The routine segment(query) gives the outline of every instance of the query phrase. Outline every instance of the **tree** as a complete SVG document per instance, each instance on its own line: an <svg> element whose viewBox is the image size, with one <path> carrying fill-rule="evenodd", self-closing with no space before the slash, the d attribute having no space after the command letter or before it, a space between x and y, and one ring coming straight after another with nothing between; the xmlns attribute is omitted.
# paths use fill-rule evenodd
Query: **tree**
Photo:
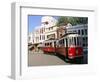
<svg viewBox="0 0 100 82"><path fill-rule="evenodd" d="M71 25L83 24L87 24L88 22L88 18L86 17L70 17L62 16L58 18L57 26L64 26L68 24L69 23L73 24Z"/></svg>
<svg viewBox="0 0 100 82"><path fill-rule="evenodd" d="M58 18L57 26L63 26L68 24L68 22L67 17L62 16Z"/></svg>
<svg viewBox="0 0 100 82"><path fill-rule="evenodd" d="M79 17L78 20L79 18L78 23L79 24L87 24L88 22L88 18L86 17Z"/></svg>

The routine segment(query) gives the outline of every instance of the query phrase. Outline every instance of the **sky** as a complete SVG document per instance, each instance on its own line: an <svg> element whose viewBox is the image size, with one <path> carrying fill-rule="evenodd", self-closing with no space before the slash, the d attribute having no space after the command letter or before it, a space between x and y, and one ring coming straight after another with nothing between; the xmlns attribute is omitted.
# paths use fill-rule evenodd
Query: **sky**
<svg viewBox="0 0 100 82"><path fill-rule="evenodd" d="M41 25L41 18L44 16L33 15L29 15L28 18L28 27L29 33L33 32L34 28ZM56 16L52 16L57 19L59 17Z"/></svg>
<svg viewBox="0 0 100 82"><path fill-rule="evenodd" d="M28 18L28 27L29 33L32 32L33 32L34 28L41 25L41 17L43 16L37 16L29 15Z"/></svg>

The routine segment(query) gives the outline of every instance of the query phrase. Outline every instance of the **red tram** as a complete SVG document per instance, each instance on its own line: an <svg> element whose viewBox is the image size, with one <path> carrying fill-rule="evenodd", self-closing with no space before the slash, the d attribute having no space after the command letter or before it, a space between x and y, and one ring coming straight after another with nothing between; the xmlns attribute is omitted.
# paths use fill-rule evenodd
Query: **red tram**
<svg viewBox="0 0 100 82"><path fill-rule="evenodd" d="M45 47L43 47L44 54L46 52L51 53L55 53L61 55L65 57L65 59L73 59L82 57L83 55L82 41L82 37L76 33L68 33L64 35L58 40L50 40L44 41Z"/></svg>
<svg viewBox="0 0 100 82"><path fill-rule="evenodd" d="M73 59L78 58L83 56L83 52L82 43L82 37L79 35L75 33L67 33L69 34L64 34L66 35L62 36L62 38L57 41L55 42L57 42L56 45L56 53L57 53L64 56L65 58L69 59Z"/></svg>

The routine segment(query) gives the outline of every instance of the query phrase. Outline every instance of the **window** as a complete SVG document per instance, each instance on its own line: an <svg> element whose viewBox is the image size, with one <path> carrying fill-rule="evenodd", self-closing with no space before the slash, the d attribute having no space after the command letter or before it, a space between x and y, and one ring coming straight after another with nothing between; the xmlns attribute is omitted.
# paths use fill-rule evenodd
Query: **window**
<svg viewBox="0 0 100 82"><path fill-rule="evenodd" d="M85 47L85 37L83 37L83 47Z"/></svg>
<svg viewBox="0 0 100 82"><path fill-rule="evenodd" d="M64 38L62 41L62 44L64 44Z"/></svg>
<svg viewBox="0 0 100 82"><path fill-rule="evenodd" d="M74 43L74 37L72 37L72 45L76 45Z"/></svg>
<svg viewBox="0 0 100 82"><path fill-rule="evenodd" d="M50 47L52 47L52 43L50 41Z"/></svg>
<svg viewBox="0 0 100 82"><path fill-rule="evenodd" d="M66 47L68 47L68 39L66 37Z"/></svg>
<svg viewBox="0 0 100 82"><path fill-rule="evenodd" d="M76 47L76 37L74 37L74 42Z"/></svg>
<svg viewBox="0 0 100 82"><path fill-rule="evenodd" d="M40 41L41 39L41 34L40 36Z"/></svg>
<svg viewBox="0 0 100 82"><path fill-rule="evenodd" d="M83 37L83 42L85 42L85 37Z"/></svg>
<svg viewBox="0 0 100 82"><path fill-rule="evenodd" d="M79 37L77 37L77 45L79 45Z"/></svg>
<svg viewBox="0 0 100 82"><path fill-rule="evenodd" d="M45 39L45 34L44 36L44 41Z"/></svg>
<svg viewBox="0 0 100 82"><path fill-rule="evenodd" d="M87 35L87 29L85 29L85 35Z"/></svg>
<svg viewBox="0 0 100 82"><path fill-rule="evenodd" d="M47 21L45 23L46 25L49 24Z"/></svg>
<svg viewBox="0 0 100 82"><path fill-rule="evenodd" d="M63 34L60 34L60 38L62 35Z"/></svg>
<svg viewBox="0 0 100 82"><path fill-rule="evenodd" d="M44 27L44 31L45 33L45 29Z"/></svg>
<svg viewBox="0 0 100 82"><path fill-rule="evenodd" d="M42 40L45 40L45 35L42 35Z"/></svg>
<svg viewBox="0 0 100 82"><path fill-rule="evenodd" d="M41 32L43 35L43 29L42 27Z"/></svg>
<svg viewBox="0 0 100 82"><path fill-rule="evenodd" d="M86 36L86 41L87 43L88 39Z"/></svg>
<svg viewBox="0 0 100 82"><path fill-rule="evenodd" d="M62 44L62 40L61 39L59 43Z"/></svg>
<svg viewBox="0 0 100 82"><path fill-rule="evenodd" d="M54 41L54 47L56 47L56 41Z"/></svg>
<svg viewBox="0 0 100 82"><path fill-rule="evenodd" d="M85 47L85 43L83 43L83 47Z"/></svg>
<svg viewBox="0 0 100 82"><path fill-rule="evenodd" d="M78 30L78 34L80 34L80 30Z"/></svg>
<svg viewBox="0 0 100 82"><path fill-rule="evenodd" d="M69 38L69 47L71 44L71 38Z"/></svg>
<svg viewBox="0 0 100 82"><path fill-rule="evenodd" d="M75 30L72 32L76 33L78 31Z"/></svg>
<svg viewBox="0 0 100 82"><path fill-rule="evenodd" d="M46 47L46 42L45 45Z"/></svg>
<svg viewBox="0 0 100 82"><path fill-rule="evenodd" d="M31 38L32 37L29 37L29 41Z"/></svg>
<svg viewBox="0 0 100 82"><path fill-rule="evenodd" d="M82 35L84 35L84 30L82 28L81 32L82 30Z"/></svg>
<svg viewBox="0 0 100 82"><path fill-rule="evenodd" d="M53 27L50 28L53 30Z"/></svg>
<svg viewBox="0 0 100 82"><path fill-rule="evenodd" d="M86 48L88 45L88 38L86 36Z"/></svg>
<svg viewBox="0 0 100 82"><path fill-rule="evenodd" d="M49 43L47 43L47 46L49 46Z"/></svg>

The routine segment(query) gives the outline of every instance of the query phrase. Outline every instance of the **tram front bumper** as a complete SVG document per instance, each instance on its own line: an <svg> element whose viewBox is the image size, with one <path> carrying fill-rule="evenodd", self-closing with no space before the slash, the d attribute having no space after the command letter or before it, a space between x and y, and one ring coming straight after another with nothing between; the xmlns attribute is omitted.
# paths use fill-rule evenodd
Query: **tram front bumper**
<svg viewBox="0 0 100 82"><path fill-rule="evenodd" d="M71 55L67 57L70 59L74 59L79 58L83 58L83 55L71 56Z"/></svg>

